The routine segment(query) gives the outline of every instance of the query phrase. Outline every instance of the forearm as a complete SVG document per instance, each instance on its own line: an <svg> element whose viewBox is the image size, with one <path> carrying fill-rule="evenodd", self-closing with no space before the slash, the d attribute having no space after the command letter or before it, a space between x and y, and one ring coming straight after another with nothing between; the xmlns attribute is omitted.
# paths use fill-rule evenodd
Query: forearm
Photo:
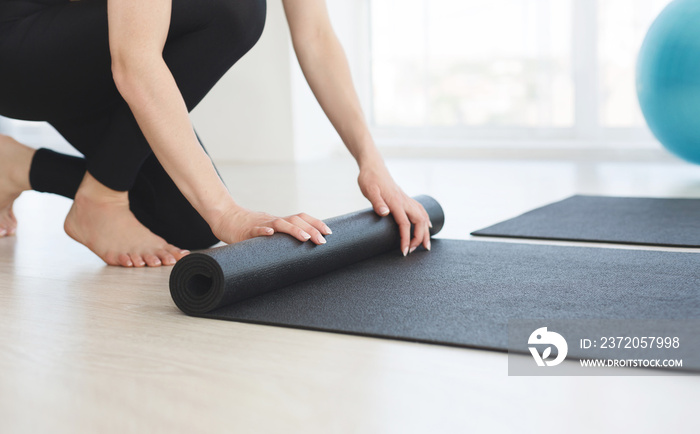
<svg viewBox="0 0 700 434"><path fill-rule="evenodd" d="M187 199L210 225L233 201L216 173L211 161L199 144L191 126L186 105L174 79L162 56L170 25L172 0L108 0L108 19L109 39L113 76L118 89L128 104L151 148L164 168Z"/></svg>
<svg viewBox="0 0 700 434"><path fill-rule="evenodd" d="M192 128L186 106L173 77L164 61L157 57L152 59L122 64L116 63L114 69L114 77L120 92L129 105L143 133L159 161L183 194L193 206L208 222L212 222L226 209L235 204L223 183L218 176L210 159L199 144Z"/></svg>
<svg viewBox="0 0 700 434"><path fill-rule="evenodd" d="M346 146L361 167L383 165L383 160L373 141L362 110L359 99L354 87L349 66L343 48L332 30L328 29L302 41L295 41L295 50L303 72L314 95Z"/></svg>

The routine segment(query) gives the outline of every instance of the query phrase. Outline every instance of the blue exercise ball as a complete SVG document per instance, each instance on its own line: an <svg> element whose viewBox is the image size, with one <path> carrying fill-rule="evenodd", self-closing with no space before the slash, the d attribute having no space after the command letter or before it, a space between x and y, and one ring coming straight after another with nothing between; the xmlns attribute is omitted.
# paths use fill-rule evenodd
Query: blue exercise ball
<svg viewBox="0 0 700 434"><path fill-rule="evenodd" d="M700 0L674 0L660 13L651 26L642 45L637 63L636 78L637 93L642 112L650 129L657 139L672 153L688 161L700 164Z"/></svg>

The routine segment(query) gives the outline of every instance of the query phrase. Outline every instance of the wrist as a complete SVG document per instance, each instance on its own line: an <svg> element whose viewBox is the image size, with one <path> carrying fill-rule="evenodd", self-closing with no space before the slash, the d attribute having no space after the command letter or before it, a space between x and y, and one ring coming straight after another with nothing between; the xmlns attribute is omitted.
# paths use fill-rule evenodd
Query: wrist
<svg viewBox="0 0 700 434"><path fill-rule="evenodd" d="M364 134L356 134L348 140L344 140L347 147L356 161L360 170L367 168L373 168L380 167L384 165L383 159L372 138L368 131L365 131Z"/></svg>
<svg viewBox="0 0 700 434"><path fill-rule="evenodd" d="M370 170L385 169L384 160L379 152L373 145L372 147L368 147L368 149L358 155L356 159L360 171L366 170Z"/></svg>
<svg viewBox="0 0 700 434"><path fill-rule="evenodd" d="M203 206L200 213L206 222L212 227L217 226L221 221L223 219L242 210L244 208L237 204L229 194L216 200L209 200L207 205Z"/></svg>

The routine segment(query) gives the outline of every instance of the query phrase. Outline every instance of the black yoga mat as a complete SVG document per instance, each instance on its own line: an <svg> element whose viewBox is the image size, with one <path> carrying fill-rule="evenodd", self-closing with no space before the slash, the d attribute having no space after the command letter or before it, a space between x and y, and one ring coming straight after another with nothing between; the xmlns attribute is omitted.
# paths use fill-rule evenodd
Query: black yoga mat
<svg viewBox="0 0 700 434"><path fill-rule="evenodd" d="M378 218L371 209L326 221L334 232L323 247L303 244L283 235L257 239L200 253L194 253L180 261L172 271L170 285L174 301L185 313L203 317L485 349L507 350L508 320L518 318L624 318L643 319L666 318L700 319L700 256L690 253L623 250L435 239L431 253L420 249L404 258L399 251L397 229L391 218ZM430 213L436 233L442 227L443 217L440 207L432 198L418 197ZM693 368L689 360L683 368ZM700 370L700 355L695 359Z"/></svg>
<svg viewBox="0 0 700 434"><path fill-rule="evenodd" d="M474 232L471 235L480 236L598 242L678 247L700 247L700 199L608 197L577 195L566 199L528 212L514 218Z"/></svg>

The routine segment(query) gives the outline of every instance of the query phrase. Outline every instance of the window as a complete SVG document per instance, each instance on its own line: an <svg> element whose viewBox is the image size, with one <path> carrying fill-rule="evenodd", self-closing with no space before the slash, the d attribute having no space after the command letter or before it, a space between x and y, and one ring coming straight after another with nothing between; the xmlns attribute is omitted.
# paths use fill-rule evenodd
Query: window
<svg viewBox="0 0 700 434"><path fill-rule="evenodd" d="M417 130L427 138L445 137L552 138L597 141L613 138L637 140L642 136L650 140L637 104L634 77L636 56L647 29L653 19L670 0L371 0L371 34L372 122L378 135L389 130L393 136L415 137Z"/></svg>
<svg viewBox="0 0 700 434"><path fill-rule="evenodd" d="M652 21L671 0L604 0L598 2L598 32L599 36L598 51L600 78L600 123L606 127L644 127L644 121L637 103L634 77L636 57L645 34Z"/></svg>

